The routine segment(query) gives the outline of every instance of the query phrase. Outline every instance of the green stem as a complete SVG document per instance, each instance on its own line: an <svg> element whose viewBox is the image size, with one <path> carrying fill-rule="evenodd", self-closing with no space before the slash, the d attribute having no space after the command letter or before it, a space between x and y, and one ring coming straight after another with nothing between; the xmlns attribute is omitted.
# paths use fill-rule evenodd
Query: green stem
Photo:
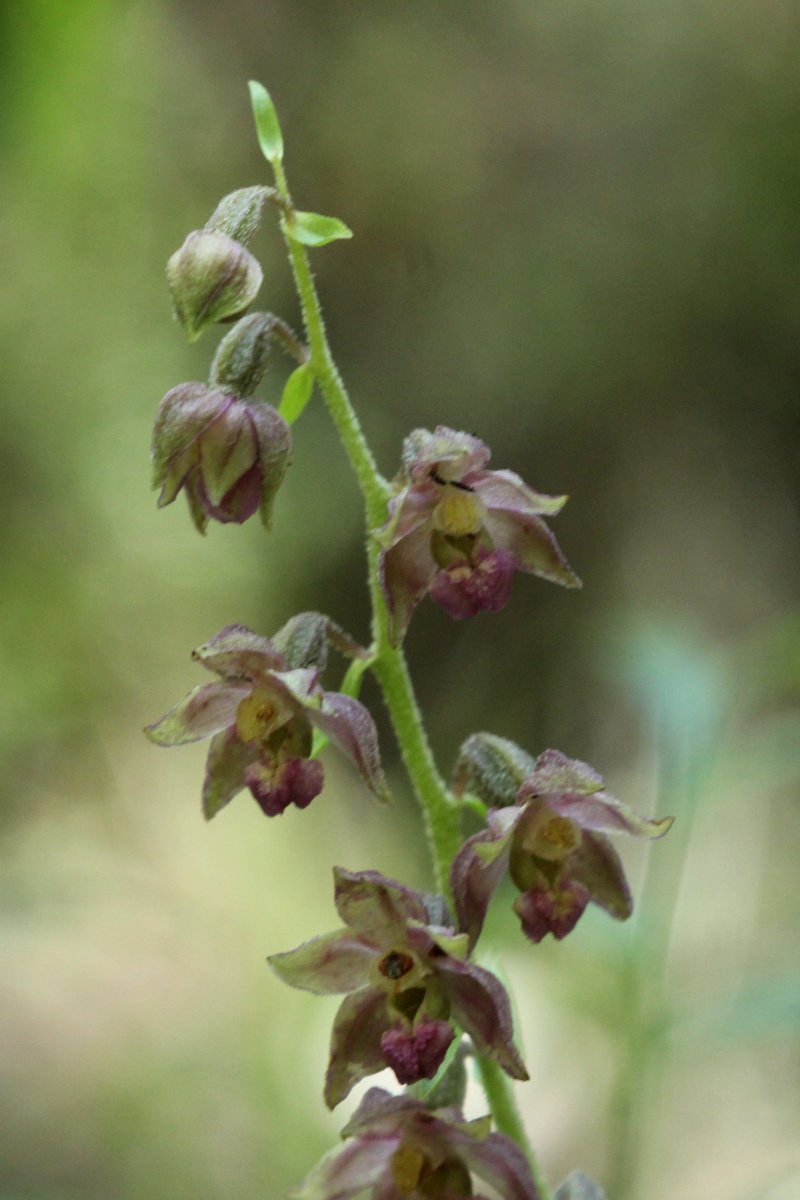
<svg viewBox="0 0 800 1200"><path fill-rule="evenodd" d="M305 247L291 237L293 207L281 161L273 161L277 188L283 207L281 225L301 305L312 366L327 407L358 480L365 507L370 588L373 617L373 655L369 664L380 684L403 760L421 809L438 891L449 897L449 870L460 843L459 807L439 774L427 737L403 651L390 643L387 608L380 582L378 564L380 549L374 534L387 520L390 488L377 467L331 353L327 338L320 304ZM550 1194L540 1172L516 1107L511 1084L496 1063L479 1058L479 1067L496 1128L510 1136L528 1157L542 1200L550 1200Z"/></svg>
<svg viewBox="0 0 800 1200"><path fill-rule="evenodd" d="M482 1085L490 1106L495 1125L498 1131L507 1135L520 1147L527 1156L533 1177L538 1190L539 1200L550 1200L551 1192L543 1175L521 1119L514 1096L512 1083L497 1063L489 1059L478 1057L477 1062Z"/></svg>
<svg viewBox="0 0 800 1200"><path fill-rule="evenodd" d="M282 163L276 160L273 164L279 196L285 201L287 211L280 221L301 305L313 370L327 407L355 473L364 499L369 529L375 529L385 522L390 487L379 472L329 348L320 304L305 248L291 237L292 203Z"/></svg>

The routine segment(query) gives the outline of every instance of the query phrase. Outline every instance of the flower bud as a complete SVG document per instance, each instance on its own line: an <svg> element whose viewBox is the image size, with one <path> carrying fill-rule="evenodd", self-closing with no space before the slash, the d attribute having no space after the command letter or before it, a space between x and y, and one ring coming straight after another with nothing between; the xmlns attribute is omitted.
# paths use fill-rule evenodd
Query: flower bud
<svg viewBox="0 0 800 1200"><path fill-rule="evenodd" d="M239 242L220 232L198 230L189 234L181 248L172 255L167 264L166 273L176 315L191 342L196 340L207 324L233 318L244 312L255 297L262 283L263 273L259 263Z"/></svg>
<svg viewBox="0 0 800 1200"><path fill-rule="evenodd" d="M210 374L210 386L234 393L243 399L251 396L263 378L266 368L271 345L274 317L267 313L253 313L239 320L220 342L211 365Z"/></svg>
<svg viewBox="0 0 800 1200"><path fill-rule="evenodd" d="M269 527L272 502L290 461L291 433L287 424L270 405L258 402L252 403L200 383L189 382L172 389L161 401L154 428L152 453L154 466L153 486L160 488L159 507L169 504L184 489L195 525L202 534L210 519L241 524L258 510L265 525Z"/></svg>
<svg viewBox="0 0 800 1200"><path fill-rule="evenodd" d="M237 190L224 196L204 228L209 232L222 233L246 245L260 226L264 204L267 196L274 193L273 189L263 186L252 186Z"/></svg>
<svg viewBox="0 0 800 1200"><path fill-rule="evenodd" d="M487 733L472 734L462 745L454 773L453 789L457 795L469 790L491 808L515 804L519 789L526 777L530 775L535 765L534 759L512 741Z"/></svg>

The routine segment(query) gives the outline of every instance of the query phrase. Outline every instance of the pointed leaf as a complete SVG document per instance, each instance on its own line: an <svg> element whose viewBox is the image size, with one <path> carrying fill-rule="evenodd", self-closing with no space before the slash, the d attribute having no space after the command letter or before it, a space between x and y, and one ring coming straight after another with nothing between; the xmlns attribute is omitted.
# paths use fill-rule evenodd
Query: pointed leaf
<svg viewBox="0 0 800 1200"><path fill-rule="evenodd" d="M275 107L266 87L255 81L249 81L249 88L258 141L263 154L270 163L279 162L283 159L283 137Z"/></svg>
<svg viewBox="0 0 800 1200"><path fill-rule="evenodd" d="M306 362L297 367L288 377L283 390L278 412L290 426L299 418L312 396L315 378L313 368L310 362Z"/></svg>
<svg viewBox="0 0 800 1200"><path fill-rule="evenodd" d="M319 247L340 239L348 239L353 236L352 232L340 219L311 212L296 211L287 222L287 234L295 241L311 247Z"/></svg>

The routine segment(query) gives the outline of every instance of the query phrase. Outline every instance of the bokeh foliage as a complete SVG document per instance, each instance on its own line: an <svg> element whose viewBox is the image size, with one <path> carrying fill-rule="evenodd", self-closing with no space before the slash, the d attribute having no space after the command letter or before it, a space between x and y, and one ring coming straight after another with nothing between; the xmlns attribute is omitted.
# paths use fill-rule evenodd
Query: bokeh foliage
<svg viewBox="0 0 800 1200"><path fill-rule="evenodd" d="M332 1006L283 993L262 958L330 925L330 863L428 881L412 808L397 769L395 815L377 814L344 770L313 809L268 825L244 797L207 829L196 804L203 751L161 756L137 732L195 681L188 650L234 619L270 632L298 608L322 608L360 636L367 618L358 497L317 404L301 418L296 457L268 542L256 526L195 535L180 505L158 514L147 489L150 422L159 397L179 380L205 377L213 338L187 348L170 318L162 262L227 190L266 179L249 119L246 79L263 78L280 106L297 203L342 217L356 234L315 257L333 344L381 464L391 473L407 429L442 422L475 431L537 488L573 496L555 530L586 586L576 595L518 578L508 613L458 626L430 605L414 616L409 651L444 769L467 733L482 728L590 760L635 807L678 812L677 828L652 856L638 919L624 931L598 917L560 947L523 946L501 905L493 924L517 996L533 1082L524 1094L530 1128L554 1177L578 1165L604 1179L616 1200L785 1200L792 1187L800 992L796 961L798 720L797 485L800 21L788 0L657 0L649 5L525 0L334 4L329 1L8 0L0 6L0 88L3 422L0 436L3 828L1 1200L281 1195L329 1143L341 1121L322 1114L318 1081ZM264 304L294 323L297 311L276 231L268 229L255 246L265 266ZM264 394L276 397L290 364L276 361Z"/></svg>

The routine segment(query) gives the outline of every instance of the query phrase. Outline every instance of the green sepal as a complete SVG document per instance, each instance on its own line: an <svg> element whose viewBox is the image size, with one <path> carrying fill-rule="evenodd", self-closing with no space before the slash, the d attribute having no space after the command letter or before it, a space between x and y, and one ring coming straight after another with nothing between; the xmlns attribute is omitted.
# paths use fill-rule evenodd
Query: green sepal
<svg viewBox="0 0 800 1200"><path fill-rule="evenodd" d="M307 362L297 367L289 376L283 390L278 411L289 425L293 424L300 416L310 400L313 390L315 377L311 363Z"/></svg>
<svg viewBox="0 0 800 1200"><path fill-rule="evenodd" d="M352 238L352 232L342 221L337 218L310 212L295 211L287 222L287 234L295 241L311 247L323 246L335 240Z"/></svg>
<svg viewBox="0 0 800 1200"><path fill-rule="evenodd" d="M279 162L283 160L283 136L275 107L266 87L255 81L249 81L249 88L258 141L263 154L270 163Z"/></svg>

